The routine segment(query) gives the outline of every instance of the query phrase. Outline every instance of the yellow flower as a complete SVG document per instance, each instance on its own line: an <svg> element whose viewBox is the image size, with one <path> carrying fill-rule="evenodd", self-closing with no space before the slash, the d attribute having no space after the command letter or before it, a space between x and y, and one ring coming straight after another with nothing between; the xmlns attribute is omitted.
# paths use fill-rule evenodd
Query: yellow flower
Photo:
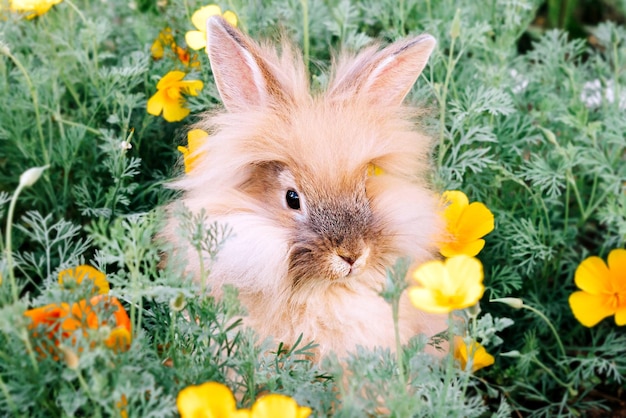
<svg viewBox="0 0 626 418"><path fill-rule="evenodd" d="M237 410L235 398L229 388L221 383L213 382L208 382L197 386L190 386L180 391L177 398L177 405L181 418L209 417L214 418L307 418L311 413L311 408L299 406L296 401L286 395L272 394L261 397L254 404L250 410L244 409Z"/></svg>
<svg viewBox="0 0 626 418"><path fill-rule="evenodd" d="M177 405L181 418L211 417L212 418L249 418L249 411L245 410L237 411L235 398L229 388L222 384L215 382L207 382L200 385L187 387L180 391L177 398Z"/></svg>
<svg viewBox="0 0 626 418"><path fill-rule="evenodd" d="M170 71L157 83L157 92L147 101L147 113L157 116L163 112L163 116L166 121L171 122L179 121L186 117L191 111L184 107L184 102L183 93L196 96L203 87L202 81L196 80L181 80L185 77L185 73L181 71Z"/></svg>
<svg viewBox="0 0 626 418"><path fill-rule="evenodd" d="M158 36L153 43L151 47L151 55L153 59L158 60L163 58L165 50L165 46L171 46L175 45L175 41L172 33L171 28L167 27L161 31Z"/></svg>
<svg viewBox="0 0 626 418"><path fill-rule="evenodd" d="M442 198L448 204L445 208L443 213L446 223L446 229L447 235L444 240L440 245L440 253L446 257L462 254L473 256L477 255L485 245L485 241L481 238L490 232L494 229L494 217L491 211L483 204L479 202L474 202L470 204L466 195L460 191L447 191L443 193Z"/></svg>
<svg viewBox="0 0 626 418"><path fill-rule="evenodd" d="M583 325L590 328L605 318L615 314L616 325L626 325L626 249L613 249L608 256L608 265L600 258L596 256L588 257L578 267L575 273L575 283L581 290L573 293L569 298L569 304L576 319Z"/></svg>
<svg viewBox="0 0 626 418"><path fill-rule="evenodd" d="M250 418L307 418L312 412L309 407L300 407L295 400L287 396L279 394L271 394L262 397L255 402L251 409Z"/></svg>
<svg viewBox="0 0 626 418"><path fill-rule="evenodd" d="M464 255L458 255L443 261L436 260L424 263L414 271L413 277L421 286L411 287L408 291L409 298L415 307L424 311L432 313L447 313L454 310L463 309L475 305L480 299L484 293L483 278L483 271L481 262L475 258Z"/></svg>
<svg viewBox="0 0 626 418"><path fill-rule="evenodd" d="M472 341L469 348L465 343L464 338L457 336L454 339L454 350L453 354L455 359L459 361L461 367L464 371L471 358L472 372L475 372L480 369L494 364L495 360L493 356L489 354L483 346L476 341Z"/></svg>
<svg viewBox="0 0 626 418"><path fill-rule="evenodd" d="M177 148L183 155L185 171L188 175L194 168L197 160L202 157L203 153L199 153L198 149L207 141L208 133L200 129L192 129L187 133L188 141L188 146L186 147L180 146Z"/></svg>
<svg viewBox="0 0 626 418"><path fill-rule="evenodd" d="M10 0L10 10L17 13L24 13L27 19L32 19L36 17L45 14L53 6L60 3L63 0Z"/></svg>
<svg viewBox="0 0 626 418"><path fill-rule="evenodd" d="M185 38L187 45L194 50L198 50L202 48L206 48L206 22L209 17L217 15L221 15L225 20L233 26L237 26L237 17L233 11L226 11L222 16L221 9L218 5L212 4L203 7L194 12L191 19L193 24L197 29L186 33Z"/></svg>
<svg viewBox="0 0 626 418"><path fill-rule="evenodd" d="M59 284L67 286L73 284L71 283L80 284L85 279L91 280L93 282L95 289L95 293L100 294L107 294L110 290L110 286L106 278L105 274L99 271L93 267L88 265L81 265L77 267L64 270L59 273L58 278Z"/></svg>

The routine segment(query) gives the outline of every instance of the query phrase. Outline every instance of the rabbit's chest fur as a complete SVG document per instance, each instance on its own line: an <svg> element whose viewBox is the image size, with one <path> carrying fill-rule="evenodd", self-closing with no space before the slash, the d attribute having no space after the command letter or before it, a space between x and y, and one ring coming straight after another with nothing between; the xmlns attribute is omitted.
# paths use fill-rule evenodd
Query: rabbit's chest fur
<svg viewBox="0 0 626 418"><path fill-rule="evenodd" d="M206 280L217 296L224 284L238 288L240 300L248 313L244 321L262 337L272 337L291 346L302 333L305 341L315 340L321 354L333 351L343 354L359 346L395 346L391 308L378 294L385 282L385 270L400 257L409 257L417 263L434 258L436 241L443 225L438 212L438 199L426 182L431 141L416 129L413 120L418 111L401 103L424 67L435 41L428 35L402 40L381 50L373 46L354 56L341 56L334 65L326 90L312 96L302 58L289 44L283 44L281 56L271 48L260 46L216 16L207 22L208 49L213 75L226 110L208 115L195 126L210 132L205 144L194 155L197 159L194 169L172 185L182 191L180 202L195 214L204 212L209 220L232 227L232 235L225 241L214 260L204 254L204 266L210 266L208 277L201 277L197 251L180 237L180 222L172 210L163 236L176 245L196 280ZM402 342L420 332L432 335L445 328L445 317L418 312L403 298L400 315L400 331Z"/></svg>

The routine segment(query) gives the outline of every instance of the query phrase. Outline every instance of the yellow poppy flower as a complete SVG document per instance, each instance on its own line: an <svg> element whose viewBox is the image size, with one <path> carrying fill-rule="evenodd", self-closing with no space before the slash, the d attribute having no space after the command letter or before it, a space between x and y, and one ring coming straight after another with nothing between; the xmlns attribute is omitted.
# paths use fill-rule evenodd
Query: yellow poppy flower
<svg viewBox="0 0 626 418"><path fill-rule="evenodd" d="M424 311L432 313L447 313L454 310L463 309L475 305L480 299L484 293L483 276L483 270L481 262L475 258L464 255L457 255L444 261L436 260L422 264L413 272L413 279L421 285L409 288L408 293L410 299L414 306Z"/></svg>
<svg viewBox="0 0 626 418"><path fill-rule="evenodd" d="M440 244L440 253L446 257L462 254L473 256L477 255L485 245L485 241L481 238L490 232L494 229L494 217L491 211L483 204L479 202L474 202L470 204L466 195L460 191L445 191L442 196L443 201L447 203L443 213L446 223L446 236Z"/></svg>
<svg viewBox="0 0 626 418"><path fill-rule="evenodd" d="M177 397L177 405L181 418L211 417L218 418L249 418L249 411L245 410L237 410L235 398L229 388L221 383L213 382L207 382L200 385L186 387L180 391Z"/></svg>
<svg viewBox="0 0 626 418"><path fill-rule="evenodd" d="M38 16L40 16L48 12L51 7L57 4L61 3L62 0L10 0L9 5L11 11L18 13L24 13L27 19L32 19Z"/></svg>
<svg viewBox="0 0 626 418"><path fill-rule="evenodd" d="M181 80L185 77L185 73L181 71L170 71L157 83L157 92L147 101L147 112L158 117L162 112L165 120L169 122L175 122L184 119L191 111L184 107L184 100L183 93L194 96L198 96L198 91L202 89L203 85L202 81L196 80Z"/></svg>
<svg viewBox="0 0 626 418"><path fill-rule="evenodd" d="M250 418L306 418L312 413L311 408L299 406L295 400L285 395L277 394L272 394L261 397L252 405Z"/></svg>
<svg viewBox="0 0 626 418"><path fill-rule="evenodd" d="M110 287L109 283L106 279L106 275L93 267L88 265L81 265L74 268L67 269L60 272L58 276L59 285L67 285L72 283L79 284L85 279L91 280L93 283L97 294L106 294L110 291Z"/></svg>
<svg viewBox="0 0 626 418"><path fill-rule="evenodd" d="M171 46L175 45L175 41L172 33L171 28L167 27L161 31L153 43L151 47L151 55L153 59L158 60L163 58L165 50L165 46Z"/></svg>
<svg viewBox="0 0 626 418"><path fill-rule="evenodd" d="M209 17L213 16L220 15L230 24L236 28L238 22L237 17L233 11L227 11L222 14L221 9L218 5L212 4L203 7L194 12L191 19L193 24L197 30L189 31L185 34L185 39L188 46L195 50L206 48L206 22Z"/></svg>
<svg viewBox="0 0 626 418"><path fill-rule="evenodd" d="M476 341L472 341L469 348L465 343L464 338L457 336L454 339L454 350L453 354L455 359L460 362L461 369L465 370L468 363L471 358L472 372L475 372L480 369L494 364L495 360L493 356L489 354L483 346Z"/></svg>
<svg viewBox="0 0 626 418"><path fill-rule="evenodd" d="M608 265L600 258L596 256L588 257L578 267L575 273L575 283L581 290L573 293L569 298L569 304L576 319L583 325L590 328L605 318L615 314L615 323L620 326L626 325L626 249L613 249L608 256Z"/></svg>
<svg viewBox="0 0 626 418"><path fill-rule="evenodd" d="M195 166L197 160L202 157L203 153L199 153L198 149L207 141L208 133L200 129L192 129L187 133L188 141L188 146L186 147L180 146L177 148L183 155L185 171L189 175Z"/></svg>

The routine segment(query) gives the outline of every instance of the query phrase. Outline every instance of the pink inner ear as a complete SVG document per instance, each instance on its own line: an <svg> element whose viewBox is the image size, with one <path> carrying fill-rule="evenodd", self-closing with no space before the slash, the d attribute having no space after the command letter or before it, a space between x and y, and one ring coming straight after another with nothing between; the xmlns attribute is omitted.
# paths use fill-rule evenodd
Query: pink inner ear
<svg viewBox="0 0 626 418"><path fill-rule="evenodd" d="M425 67L436 42L430 35L423 35L399 44L393 44L376 54L371 71L365 81L364 90L371 96L372 100L380 104L399 105L408 93Z"/></svg>
<svg viewBox="0 0 626 418"><path fill-rule="evenodd" d="M239 32L220 17L211 17L207 22L207 48L211 66L218 90L225 106L230 111L240 111L266 104L267 76L260 65L260 61L252 44Z"/></svg>

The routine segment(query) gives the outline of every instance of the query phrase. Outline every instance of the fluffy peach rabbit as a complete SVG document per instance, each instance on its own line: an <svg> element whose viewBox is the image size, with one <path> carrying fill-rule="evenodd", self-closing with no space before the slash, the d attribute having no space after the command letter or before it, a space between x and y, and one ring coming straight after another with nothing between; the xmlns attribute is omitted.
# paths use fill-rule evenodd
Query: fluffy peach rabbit
<svg viewBox="0 0 626 418"><path fill-rule="evenodd" d="M207 21L208 53L216 84L226 110L208 115L197 126L211 133L192 172L173 184L183 192L181 202L194 213L205 210L210 220L229 225L233 229L210 268L207 284L218 297L223 284L234 285L248 314L243 321L262 337L270 336L290 346L302 333L305 341L314 340L319 346L319 356L331 351L342 355L358 346L395 346L391 308L378 294L385 282L385 270L400 257L409 256L417 263L434 258L436 237L442 225L437 213L438 197L429 190L425 177L429 168L430 139L415 130L415 109L401 103L424 68L435 45L434 37L424 35L397 42L381 50L373 46L354 56L342 56L334 65L326 91L312 94L301 55L285 42L279 55L274 48L259 45L217 16ZM446 328L445 317L416 311L405 298L401 304L400 329L402 342L421 332L431 336ZM178 220L172 215L164 235L178 247L190 245L177 237ZM199 261L193 249L186 250L188 267L199 280Z"/></svg>

